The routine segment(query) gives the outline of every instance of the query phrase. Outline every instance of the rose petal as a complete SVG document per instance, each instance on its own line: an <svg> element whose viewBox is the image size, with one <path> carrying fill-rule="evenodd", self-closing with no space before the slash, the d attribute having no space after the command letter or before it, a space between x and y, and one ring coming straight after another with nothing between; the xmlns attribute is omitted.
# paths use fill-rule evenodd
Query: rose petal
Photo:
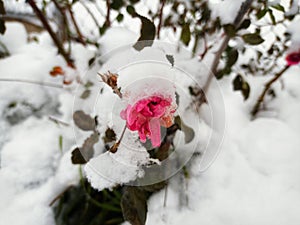
<svg viewBox="0 0 300 225"><path fill-rule="evenodd" d="M160 123L158 118L154 118L150 120L150 137L153 147L159 147L161 143L161 136L160 127Z"/></svg>

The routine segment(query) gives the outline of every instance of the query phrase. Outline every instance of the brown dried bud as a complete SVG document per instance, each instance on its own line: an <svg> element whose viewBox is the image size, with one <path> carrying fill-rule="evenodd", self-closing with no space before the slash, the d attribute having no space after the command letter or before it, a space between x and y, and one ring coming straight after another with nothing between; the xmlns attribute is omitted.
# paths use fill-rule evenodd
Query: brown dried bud
<svg viewBox="0 0 300 225"><path fill-rule="evenodd" d="M114 93L116 93L121 99L122 97L122 95L117 85L118 75L118 74L111 73L109 70L107 73L102 74L98 73L102 80L104 82L113 89Z"/></svg>

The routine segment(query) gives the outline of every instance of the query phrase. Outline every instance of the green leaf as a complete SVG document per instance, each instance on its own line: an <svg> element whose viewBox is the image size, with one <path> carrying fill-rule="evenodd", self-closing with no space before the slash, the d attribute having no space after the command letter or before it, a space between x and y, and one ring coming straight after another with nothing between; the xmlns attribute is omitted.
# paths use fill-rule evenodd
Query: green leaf
<svg viewBox="0 0 300 225"><path fill-rule="evenodd" d="M111 1L110 7L115 10L119 10L123 5L124 7L124 1L122 0L112 0L112 3Z"/></svg>
<svg viewBox="0 0 300 225"><path fill-rule="evenodd" d="M238 29L240 30L241 29L247 29L251 24L251 20L249 19L245 19L241 24Z"/></svg>
<svg viewBox="0 0 300 225"><path fill-rule="evenodd" d="M263 41L264 43L264 39L257 33L250 33L242 35L242 37L245 43L246 42L248 44L253 45L257 45L262 43Z"/></svg>
<svg viewBox="0 0 300 225"><path fill-rule="evenodd" d="M94 85L93 82L92 82L88 80L84 86L85 88L89 88L93 86Z"/></svg>
<svg viewBox="0 0 300 225"><path fill-rule="evenodd" d="M256 16L258 20L259 20L265 16L268 10L269 9L264 8L266 9L263 9L257 12Z"/></svg>
<svg viewBox="0 0 300 225"><path fill-rule="evenodd" d="M283 6L279 4L271 6L273 8L279 11L284 12L285 12L285 10Z"/></svg>
<svg viewBox="0 0 300 225"><path fill-rule="evenodd" d="M167 53L166 57L169 62L172 66L173 68L174 64L174 59L173 55L168 55Z"/></svg>
<svg viewBox="0 0 300 225"><path fill-rule="evenodd" d="M186 46L188 45L191 39L191 34L190 27L188 23L185 23L182 28L180 39Z"/></svg>
<svg viewBox="0 0 300 225"><path fill-rule="evenodd" d="M147 214L147 197L146 192L141 190L137 187L131 187L129 186L124 188L124 192L121 201L121 206L123 214L123 216L125 220L130 222L131 224L132 225L145 225L146 218Z"/></svg>
<svg viewBox="0 0 300 225"><path fill-rule="evenodd" d="M95 61L96 57L91 57L93 58L89 59L88 64L89 67L92 66L92 65Z"/></svg>
<svg viewBox="0 0 300 225"><path fill-rule="evenodd" d="M136 13L135 12L134 17L137 17L141 20L142 24L140 32L140 36L137 42L133 47L137 50L139 51L143 49L144 47L148 46L152 46L154 38L155 38L156 29L154 23L147 18Z"/></svg>
<svg viewBox="0 0 300 225"><path fill-rule="evenodd" d="M96 126L96 124L95 119L90 116L86 114L81 110L74 112L73 117L74 122L78 128L79 128L85 131L90 131L95 130Z"/></svg>
<svg viewBox="0 0 300 225"><path fill-rule="evenodd" d="M223 27L226 34L230 37L234 37L236 34L236 29L234 25L232 24L225 24Z"/></svg>
<svg viewBox="0 0 300 225"><path fill-rule="evenodd" d="M237 75L235 79L233 81L233 87L234 91L237 91L242 89L243 79L241 75Z"/></svg>
<svg viewBox="0 0 300 225"><path fill-rule="evenodd" d="M125 16L121 13L120 12L116 18L117 21L119 22L123 21L124 17Z"/></svg>
<svg viewBox="0 0 300 225"><path fill-rule="evenodd" d="M126 8L126 12L127 11L129 15L134 16L136 13L135 9L132 5L128 5Z"/></svg>
<svg viewBox="0 0 300 225"><path fill-rule="evenodd" d="M226 67L231 67L235 64L238 59L239 54L237 49L232 48L228 53L227 58L227 59Z"/></svg>
<svg viewBox="0 0 300 225"><path fill-rule="evenodd" d="M268 12L273 25L276 25L276 20L272 10L270 9L269 8Z"/></svg>
<svg viewBox="0 0 300 225"><path fill-rule="evenodd" d="M63 138L61 134L59 137L59 148L62 153L63 151Z"/></svg>
<svg viewBox="0 0 300 225"><path fill-rule="evenodd" d="M235 79L233 81L233 87L234 91L241 91L243 95L245 101L246 100L247 100L249 96L250 92L250 88L249 84L245 81L241 75L237 75Z"/></svg>
<svg viewBox="0 0 300 225"><path fill-rule="evenodd" d="M244 97L244 100L247 100L249 98L250 92L250 85L246 82L244 82L242 86L242 93Z"/></svg>
<svg viewBox="0 0 300 225"><path fill-rule="evenodd" d="M80 98L82 99L86 99L90 96L91 92L91 91L87 89L81 94Z"/></svg>

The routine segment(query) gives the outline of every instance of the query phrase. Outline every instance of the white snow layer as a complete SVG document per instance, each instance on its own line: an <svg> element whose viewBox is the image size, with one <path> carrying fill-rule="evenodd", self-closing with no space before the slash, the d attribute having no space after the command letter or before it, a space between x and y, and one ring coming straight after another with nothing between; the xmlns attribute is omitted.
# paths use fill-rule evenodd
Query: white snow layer
<svg viewBox="0 0 300 225"><path fill-rule="evenodd" d="M169 182L166 207L163 206L164 191L154 194L149 201L148 225L177 224L196 225L194 224L217 225L247 224L252 225L298 225L300 220L300 182L299 178L300 164L299 140L300 130L299 126L300 100L299 86L300 82L300 68L296 66L287 71L283 76L284 89L277 88L277 98L267 101L268 107L274 118L257 118L254 122L250 120L249 111L260 89L256 87L252 89L250 99L245 104L240 93L233 92L230 79L223 79L220 84L224 96L227 130L219 157L207 171L199 174L199 164L201 159L194 158L189 178L180 183L180 174ZM23 225L54 225L54 220L52 210L49 203L68 186L78 184L79 178L78 167L71 164L70 158L73 142L72 130L55 124L48 119L48 114L44 113L38 117L30 117L14 126L10 126L1 115L0 155L1 162L0 177L0 224ZM16 24L7 24L7 33L0 38L12 55L0 61L0 77L26 78L40 81L59 82L58 78L51 78L48 73L53 66L64 65L63 60L59 57L49 38L45 33L38 35L40 43L26 43L26 35L23 28ZM142 146L129 150L121 145L117 154L106 153L95 157L85 168L89 179L93 180L93 186L99 190L112 187L117 183L127 183L144 174L140 166L147 163L149 159L148 153ZM59 104L57 108L63 121L70 123L72 116L72 93L50 90L44 87L1 83L0 111L2 115L8 104L17 100L31 103L34 107L44 107L54 101ZM215 16L221 15L222 23L229 23L237 12L242 1L238 0L228 1L216 1L210 4ZM105 111L99 111L102 105L98 105L99 112L104 112L100 120L103 124L112 126L119 136L124 124L112 120L108 112L111 106ZM80 71L84 70L91 53L75 45L76 59L79 63ZM174 56L176 65L189 67L193 71L201 70L202 64L197 64L199 68L184 57ZM116 47L108 33L99 41L104 52ZM123 39L125 44L135 35L131 33L128 38L118 38L123 35L127 37L124 30L115 30L110 34L118 40ZM178 80L175 74L173 82L186 87L191 83L184 79ZM59 150L58 140L61 134L64 138L63 151ZM106 66L115 64L113 60L103 66L104 71L112 68ZM209 129L203 125L203 135L208 136ZM262 87L263 82L255 77L258 86ZM102 100L104 105L110 103L107 98ZM224 7L228 9L225 14L220 15ZM182 196L187 200L183 205ZM131 52L129 57L137 52ZM103 126L102 131L107 127Z"/></svg>

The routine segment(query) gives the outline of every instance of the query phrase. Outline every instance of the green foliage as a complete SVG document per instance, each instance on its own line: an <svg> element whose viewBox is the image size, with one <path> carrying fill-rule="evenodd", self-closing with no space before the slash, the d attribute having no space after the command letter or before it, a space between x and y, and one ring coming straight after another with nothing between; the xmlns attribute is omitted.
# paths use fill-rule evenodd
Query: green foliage
<svg viewBox="0 0 300 225"><path fill-rule="evenodd" d="M115 189L111 191L104 190L100 192L94 190L86 180L82 180L81 185L76 187L71 187L65 191L54 208L54 212L56 223L56 225L75 225L73 224L82 225L116 225L124 222L120 205L120 202L122 190L120 187Z"/></svg>
<svg viewBox="0 0 300 225"><path fill-rule="evenodd" d="M250 94L250 87L249 85L244 79L241 75L237 75L235 79L233 81L233 87L234 91L241 91L242 94L244 98L244 100L247 100Z"/></svg>
<svg viewBox="0 0 300 225"><path fill-rule="evenodd" d="M237 49L233 48L228 46L225 51L224 53L225 57L225 67L217 72L216 77L219 79L226 75L230 74L232 70L232 66L237 62L239 55L239 53Z"/></svg>
<svg viewBox="0 0 300 225"><path fill-rule="evenodd" d="M264 39L259 35L261 34L255 33L250 33L242 35L242 37L244 41L245 42L250 45L258 45L264 42Z"/></svg>
<svg viewBox="0 0 300 225"><path fill-rule="evenodd" d="M181 41L187 46L189 43L191 39L191 35L190 26L188 23L185 23L182 27L182 29L180 37Z"/></svg>
<svg viewBox="0 0 300 225"><path fill-rule="evenodd" d="M148 46L152 46L154 38L155 38L156 30L154 23L147 18L136 13L136 12L131 16L136 17L138 17L141 21L142 24L140 32L140 36L137 42L133 47L137 50L139 51L143 49L144 47Z"/></svg>
<svg viewBox="0 0 300 225"><path fill-rule="evenodd" d="M236 29L234 25L232 24L227 24L223 26L224 29L226 34L231 37L234 37L236 34Z"/></svg>
<svg viewBox="0 0 300 225"><path fill-rule="evenodd" d="M120 10L120 8L124 6L124 0L112 0L111 4L110 5L111 8L115 10Z"/></svg>

